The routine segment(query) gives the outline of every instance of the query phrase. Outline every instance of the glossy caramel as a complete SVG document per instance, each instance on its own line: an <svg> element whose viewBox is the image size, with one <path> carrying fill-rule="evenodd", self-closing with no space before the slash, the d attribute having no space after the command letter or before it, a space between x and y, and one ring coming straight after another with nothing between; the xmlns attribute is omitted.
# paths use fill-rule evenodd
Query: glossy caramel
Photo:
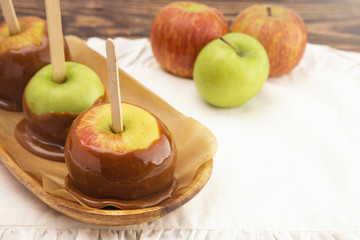
<svg viewBox="0 0 360 240"><path fill-rule="evenodd" d="M24 99L23 107L24 113L24 119L18 123L15 129L15 137L20 144L29 151L38 156L52 160L59 161L65 161L64 154L64 145L73 120L78 116L78 114L68 113L56 113L52 112L40 115L34 114L30 109L26 103L26 99ZM105 94L97 100L95 104L103 102L107 99Z"/></svg>
<svg viewBox="0 0 360 240"><path fill-rule="evenodd" d="M92 198L99 199L109 199L131 200L149 197L165 191L173 185L174 181L174 173L176 154L175 145L166 127L158 120L160 128L160 138L152 143L147 149L132 151L128 151L123 153L107 151L108 150L83 145L75 131L71 130L66 143L65 156L67 167L69 171L69 180L73 186L86 195ZM74 121L72 128L76 128L79 118Z"/></svg>
<svg viewBox="0 0 360 240"><path fill-rule="evenodd" d="M150 207L158 205L162 203L166 200L172 197L177 187L177 183L174 178L173 182L171 186L162 191L143 198L131 200L122 200L111 198L101 198L103 199L91 197L85 194L73 185L69 175L65 178L65 182L67 190L80 201L90 207L95 208L99 208L113 207L121 209L137 209Z"/></svg>

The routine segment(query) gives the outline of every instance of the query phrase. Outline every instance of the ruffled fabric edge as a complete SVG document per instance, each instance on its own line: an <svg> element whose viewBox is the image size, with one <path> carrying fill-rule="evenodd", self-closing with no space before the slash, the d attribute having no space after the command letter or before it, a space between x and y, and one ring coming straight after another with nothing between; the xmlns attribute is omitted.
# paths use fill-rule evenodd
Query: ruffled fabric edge
<svg viewBox="0 0 360 240"><path fill-rule="evenodd" d="M0 240L4 240L33 239L42 240L46 239L63 240L107 239L111 240L144 239L160 240L169 239L209 240L214 239L230 239L253 240L276 240L280 239L295 240L351 240L360 239L360 230L328 231L287 231L283 230L279 231L269 230L247 230L225 229L214 230L202 229L165 229L157 230L153 229L137 230L91 229L60 229L38 228L5 228L0 230Z"/></svg>

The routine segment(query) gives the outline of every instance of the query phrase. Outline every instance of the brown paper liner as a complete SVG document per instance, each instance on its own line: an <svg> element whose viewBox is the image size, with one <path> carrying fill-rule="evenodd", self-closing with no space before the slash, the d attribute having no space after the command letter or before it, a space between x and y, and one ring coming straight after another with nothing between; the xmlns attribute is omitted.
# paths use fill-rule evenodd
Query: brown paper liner
<svg viewBox="0 0 360 240"><path fill-rule="evenodd" d="M175 171L179 192L175 192L175 196L179 197L183 190L190 186L194 188L194 178L197 171L208 161L212 159L216 152L217 148L217 142L212 132L200 123L190 117L185 116L127 74L123 72L120 74L121 88L121 93L123 101L129 102L140 106L151 112L164 122L172 134L178 151L178 156ZM26 150L15 140L14 133L15 126L23 117L22 113L11 112L0 110L0 144L5 149L0 156L11 172L15 170L9 164L8 159L13 159L21 169L25 171L36 181L40 183L45 192L69 201L77 202L84 205L65 189L65 179L68 173L65 163L52 161L33 155ZM93 69L99 76L102 80L107 91L108 90L107 77L107 70L106 59L91 49L80 39L74 36L67 36L66 40L69 48L71 61L82 63ZM19 179L14 172L12 173Z"/></svg>

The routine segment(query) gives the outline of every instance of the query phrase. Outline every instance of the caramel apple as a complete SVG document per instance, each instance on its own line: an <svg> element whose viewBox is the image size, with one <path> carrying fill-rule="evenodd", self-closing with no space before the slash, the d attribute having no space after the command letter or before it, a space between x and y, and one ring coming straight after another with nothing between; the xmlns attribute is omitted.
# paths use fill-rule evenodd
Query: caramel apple
<svg viewBox="0 0 360 240"><path fill-rule="evenodd" d="M22 94L27 83L34 74L41 68L50 63L50 59L48 35L45 21L36 17L21 17L17 19L19 24L20 32L16 34L11 34L6 23L4 21L0 26L0 108L12 111L22 111Z"/></svg>
<svg viewBox="0 0 360 240"><path fill-rule="evenodd" d="M110 103L105 103L93 107L80 114L72 126L65 145L65 154L66 164L69 171L68 181L84 194L98 199L109 198L132 200L147 197L165 190L173 184L176 153L175 145L170 133L164 124L156 117L146 110L138 106L127 103L121 103L124 130L120 133L115 133L111 128L111 110Z"/></svg>
<svg viewBox="0 0 360 240"><path fill-rule="evenodd" d="M66 138L73 120L82 112L95 104L105 101L106 96L104 86L96 73L84 65L72 62L66 62L66 81L59 83L53 81L52 65L47 65L35 74L26 87L23 95L24 115L24 119L16 126L15 136L19 143L28 150L36 155L49 159L59 161L64 161L64 147Z"/></svg>
<svg viewBox="0 0 360 240"><path fill-rule="evenodd" d="M64 145L70 127L73 121L79 114L93 105L104 101L106 97L105 90L101 80L95 72L87 66L78 63L65 61L64 44L62 30L60 5L59 0L46 0L45 3L49 36L49 44L51 59L51 63L38 71L31 79L26 86L23 96L24 112L25 117L16 127L15 132L15 136L19 143L25 148L36 155L49 159L59 161L64 161Z"/></svg>

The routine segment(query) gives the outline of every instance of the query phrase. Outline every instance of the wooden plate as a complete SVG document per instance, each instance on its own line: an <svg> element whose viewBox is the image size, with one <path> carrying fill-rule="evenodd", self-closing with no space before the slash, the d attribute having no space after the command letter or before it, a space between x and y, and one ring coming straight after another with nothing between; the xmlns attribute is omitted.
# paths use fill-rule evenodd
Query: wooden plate
<svg viewBox="0 0 360 240"><path fill-rule="evenodd" d="M22 113L16 113L0 110L0 159L8 169L22 184L41 200L54 209L75 219L88 223L102 225L127 225L138 224L155 220L180 207L197 195L205 185L210 177L213 165L212 159L216 152L217 144L215 137L208 129L195 120L180 113L138 82L122 72L121 82L122 86L122 95L124 100L142 106L157 115L168 127L173 134L177 145L179 160L176 167L175 174L179 182L179 188L175 192L172 197L155 206L146 208L127 210L119 210L97 209L86 207L75 201L69 200L58 195L56 191L48 191L49 181L62 184L68 172L64 163L50 161L35 156L23 149L14 138L13 133L16 123L22 119ZM95 70L102 80L107 78L106 60L87 46L82 40L74 36L67 36L66 40L70 51L71 60L84 64ZM104 82L105 88L109 89L105 81Z"/></svg>
<svg viewBox="0 0 360 240"><path fill-rule="evenodd" d="M75 219L88 223L100 225L127 225L138 224L155 220L178 208L186 203L199 193L201 189L205 186L211 174L213 162L209 160L202 164L197 171L193 180L186 186L176 191L173 197L160 204L157 206L147 208L130 210L108 210L96 209L84 207L75 202L69 201L51 194L45 192L40 182L34 179L21 168L2 145L0 145L0 158L4 164L13 175L28 189L36 196L45 203L54 209Z"/></svg>

